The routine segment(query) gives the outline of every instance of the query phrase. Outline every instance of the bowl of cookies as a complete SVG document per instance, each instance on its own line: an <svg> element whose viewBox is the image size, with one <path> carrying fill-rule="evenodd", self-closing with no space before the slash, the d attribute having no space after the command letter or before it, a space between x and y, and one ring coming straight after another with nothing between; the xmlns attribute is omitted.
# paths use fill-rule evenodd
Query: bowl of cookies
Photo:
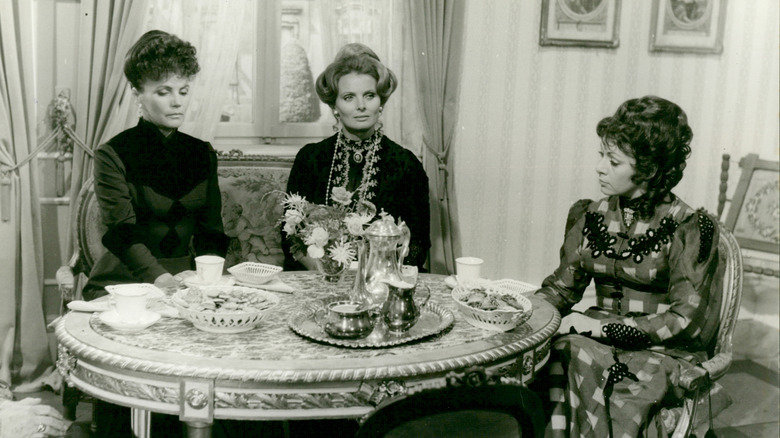
<svg viewBox="0 0 780 438"><path fill-rule="evenodd" d="M481 280L472 280L467 282L460 282L453 289L451 294L458 307L460 313L468 323L482 329L501 331L508 331L526 322L532 315L532 302L523 294L535 290L533 286L514 281L502 280L497 281Z"/></svg>
<svg viewBox="0 0 780 438"><path fill-rule="evenodd" d="M197 328L204 331L214 333L240 333L254 329L261 321L265 315L279 303L279 297L273 293L252 288L237 286L202 286L178 290L170 299L183 318L191 322Z"/></svg>

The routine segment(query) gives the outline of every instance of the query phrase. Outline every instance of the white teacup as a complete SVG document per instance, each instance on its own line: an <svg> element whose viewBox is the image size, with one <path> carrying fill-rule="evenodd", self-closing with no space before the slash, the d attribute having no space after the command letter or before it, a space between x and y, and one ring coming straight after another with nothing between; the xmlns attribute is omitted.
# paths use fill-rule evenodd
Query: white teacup
<svg viewBox="0 0 780 438"><path fill-rule="evenodd" d="M120 319L127 322L136 321L140 320L147 311L146 309L147 305L148 290L141 288L135 288L130 285L123 285L123 287L114 288L110 291L112 298L111 302Z"/></svg>
<svg viewBox="0 0 780 438"><path fill-rule="evenodd" d="M464 279L477 279L481 278L481 267L484 261L480 258L474 257L460 257L456 259L456 272L459 280Z"/></svg>
<svg viewBox="0 0 780 438"><path fill-rule="evenodd" d="M222 277L225 258L213 255L204 255L196 257L195 256L196 270L198 278L202 284L215 284L219 282Z"/></svg>
<svg viewBox="0 0 780 438"><path fill-rule="evenodd" d="M418 270L417 266L403 265L401 271L402 280L413 285L417 283L418 275Z"/></svg>

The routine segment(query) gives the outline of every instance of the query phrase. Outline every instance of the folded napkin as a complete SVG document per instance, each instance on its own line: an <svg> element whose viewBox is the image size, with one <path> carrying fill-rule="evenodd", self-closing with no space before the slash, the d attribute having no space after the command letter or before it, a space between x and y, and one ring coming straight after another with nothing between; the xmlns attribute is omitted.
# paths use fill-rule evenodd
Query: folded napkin
<svg viewBox="0 0 780 438"><path fill-rule="evenodd" d="M76 300L68 303L67 306L70 310L80 312L102 312L111 310L112 306L108 300L86 301ZM180 316L177 309L165 303L163 299L150 299L148 305L148 310L159 314L164 317L173 318L179 318Z"/></svg>
<svg viewBox="0 0 780 438"><path fill-rule="evenodd" d="M283 293L293 293L295 289L277 278L276 278L267 283L261 284L242 283L244 282L237 281L236 285L239 285L264 290Z"/></svg>
<svg viewBox="0 0 780 438"><path fill-rule="evenodd" d="M247 283L235 280L235 285L254 288L264 290L283 293L293 293L295 289L277 278L274 278L267 283L259 284L251 283ZM197 275L196 271L188 270L187 271L183 271L177 274L174 278L179 281L183 281L188 278ZM227 275L224 277L229 277L235 279L235 277L231 275Z"/></svg>

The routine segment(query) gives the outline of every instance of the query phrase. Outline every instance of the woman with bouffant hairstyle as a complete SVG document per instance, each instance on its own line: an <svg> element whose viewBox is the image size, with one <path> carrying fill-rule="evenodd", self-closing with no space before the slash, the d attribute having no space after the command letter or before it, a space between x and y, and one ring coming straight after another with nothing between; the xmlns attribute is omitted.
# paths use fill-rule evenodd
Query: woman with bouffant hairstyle
<svg viewBox="0 0 780 438"><path fill-rule="evenodd" d="M172 288L178 286L173 276L192 267L194 256L206 254L225 255L228 239L224 234L221 216L221 195L218 187L216 154L210 144L178 131L184 120L189 102L191 81L199 70L195 48L189 43L160 30L152 30L142 35L128 52L125 60L124 71L138 105L139 121L137 125L117 135L96 149L94 166L95 192L103 223L108 228L101 241L108 251L95 264L83 292L85 298L92 299L105 294L104 285L141 282L152 283L162 288Z"/></svg>
<svg viewBox="0 0 780 438"><path fill-rule="evenodd" d="M411 152L384 136L379 119L388 100L399 84L395 74L381 62L376 54L365 45L354 43L343 46L332 63L317 77L316 90L321 100L331 108L337 121L336 134L318 143L307 144L297 153L288 181L287 192L301 195L311 202L319 204L333 204L332 191L337 188L346 190L354 203L361 205L365 201L373 203L378 211L383 211L406 222L411 232L411 241L405 263L423 268L430 245L429 226L428 179L418 158ZM315 259L298 245L290 242L283 229L283 248L285 252L285 270L316 269Z"/></svg>
<svg viewBox="0 0 780 438"><path fill-rule="evenodd" d="M684 112L678 105L654 95L625 101L614 114L599 121L596 131L601 140L596 171L604 198L594 201L586 199L576 202L569 211L558 269L546 279L536 294L559 309L563 317L558 339L553 340L548 378L537 380L548 384L551 412L549 430L554 437L666 437L669 431L659 408L680 402L684 394L678 382L682 373L698 373L694 364L706 360L717 330L719 305L711 290L719 260L717 222L703 210L694 210L670 191L681 181L693 134ZM591 281L595 283L596 305L581 313L571 310L580 301Z"/></svg>

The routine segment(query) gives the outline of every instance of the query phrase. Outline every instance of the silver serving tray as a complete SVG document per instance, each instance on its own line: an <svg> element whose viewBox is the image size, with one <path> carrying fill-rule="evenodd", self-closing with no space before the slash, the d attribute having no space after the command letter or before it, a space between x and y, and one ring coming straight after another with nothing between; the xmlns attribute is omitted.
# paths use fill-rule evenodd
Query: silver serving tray
<svg viewBox="0 0 780 438"><path fill-rule="evenodd" d="M313 309L301 310L293 314L288 321L289 326L297 335L316 341L339 346L354 348L379 348L404 344L441 333L454 323L454 315L450 310L434 303L429 303L421 308L420 320L406 332L398 334L389 332L380 316L372 333L364 339L341 339L332 337L323 331L321 327L314 321L314 314Z"/></svg>

